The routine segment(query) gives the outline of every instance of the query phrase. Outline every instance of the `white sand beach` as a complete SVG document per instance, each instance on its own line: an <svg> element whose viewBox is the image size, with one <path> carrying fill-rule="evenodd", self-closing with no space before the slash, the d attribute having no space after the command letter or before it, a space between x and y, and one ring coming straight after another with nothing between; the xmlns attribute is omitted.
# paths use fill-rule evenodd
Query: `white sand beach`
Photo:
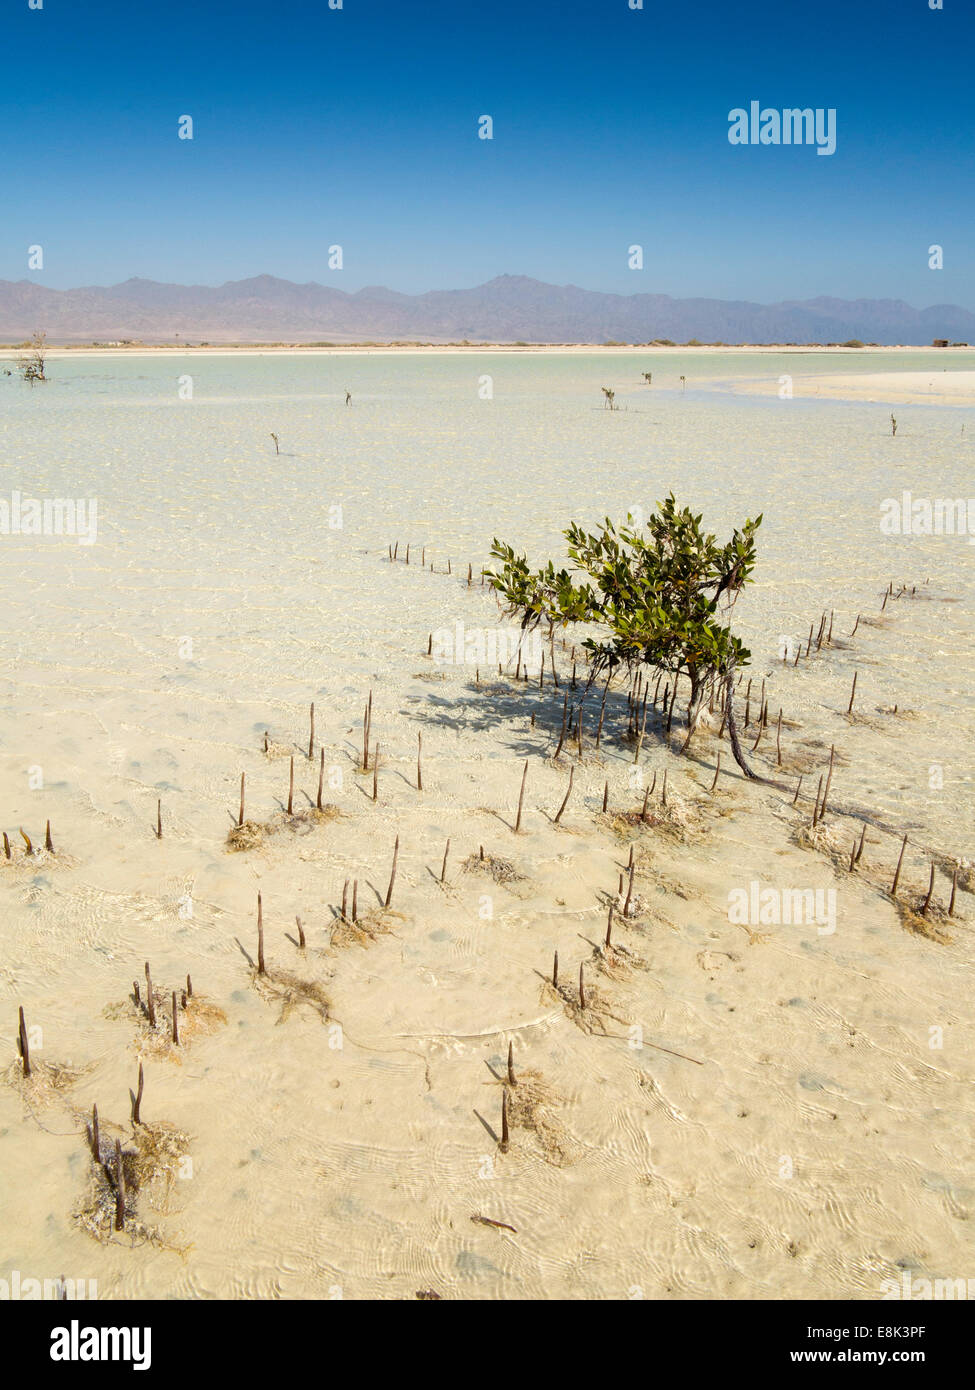
<svg viewBox="0 0 975 1390"><path fill-rule="evenodd" d="M869 372L858 375L805 376L794 380L793 396L802 399L842 400L899 404L975 405L975 371L936 366L936 358L929 371ZM781 388L780 383L764 381L736 384L734 389L744 394L777 396Z"/></svg>

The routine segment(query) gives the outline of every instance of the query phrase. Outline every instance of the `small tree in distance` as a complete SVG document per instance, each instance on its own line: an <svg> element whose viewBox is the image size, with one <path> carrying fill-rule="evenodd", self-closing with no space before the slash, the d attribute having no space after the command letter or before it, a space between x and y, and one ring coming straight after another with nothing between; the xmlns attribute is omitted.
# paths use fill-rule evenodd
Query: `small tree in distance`
<svg viewBox="0 0 975 1390"><path fill-rule="evenodd" d="M28 381L32 385L37 381L45 381L45 363L46 347L45 343L46 335L41 332L35 332L30 340L25 346L25 351L17 358L17 367L24 381Z"/></svg>
<svg viewBox="0 0 975 1390"><path fill-rule="evenodd" d="M749 581L756 557L754 535L763 517L747 520L723 546L701 528L702 517L678 506L672 493L646 523L646 535L629 526L615 527L608 517L597 532L591 534L575 523L564 532L575 571L556 570L551 560L542 570L530 571L525 556L516 556L511 546L495 539L491 553L501 564L499 571L486 571L492 587L507 600L509 614L520 616L523 630L546 624L553 641L555 628L581 622L608 629L608 635L583 642L590 655L590 672L585 694L602 671L611 680L616 671L644 666L688 681L687 732L681 751L689 745L708 694L720 688L727 703L727 721L734 757L748 777L755 777L739 747L733 707L734 674L750 660L750 653L730 630L730 614L739 593Z"/></svg>

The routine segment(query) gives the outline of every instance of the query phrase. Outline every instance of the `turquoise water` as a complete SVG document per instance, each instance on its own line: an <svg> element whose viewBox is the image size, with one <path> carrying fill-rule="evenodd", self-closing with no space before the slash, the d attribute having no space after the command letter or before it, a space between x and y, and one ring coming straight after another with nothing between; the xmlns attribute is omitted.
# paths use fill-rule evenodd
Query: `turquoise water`
<svg viewBox="0 0 975 1390"><path fill-rule="evenodd" d="M904 372L975 371L975 350L952 350L942 357L929 351L829 352L821 349L775 352L645 350L558 354L541 351L387 352L378 349L295 354L239 352L145 356L132 352L101 356L64 356L49 359L48 371L59 395L102 397L106 403L139 396L159 400L176 393L175 379L184 373L194 375L196 399L259 397L269 400L303 396L343 398L347 388L359 398L395 399L419 389L455 394L468 391L471 377L491 371L502 389L514 395L531 395L542 382L547 393L573 395L591 388L591 384L604 385L616 389L618 404L625 399L634 409L647 392L642 373L653 372L653 394L679 390L682 374L691 388L747 379L777 380L784 372L796 377L900 371Z"/></svg>

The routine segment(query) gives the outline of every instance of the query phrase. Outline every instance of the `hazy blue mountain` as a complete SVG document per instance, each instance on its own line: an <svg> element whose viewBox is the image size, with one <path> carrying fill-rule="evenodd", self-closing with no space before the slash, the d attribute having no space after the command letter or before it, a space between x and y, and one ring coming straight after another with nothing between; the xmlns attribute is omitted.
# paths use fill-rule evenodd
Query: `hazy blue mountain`
<svg viewBox="0 0 975 1390"><path fill-rule="evenodd" d="M736 343L828 343L856 339L883 344L930 344L935 337L975 343L975 314L952 304L916 309L900 300L842 300L823 297L770 305L699 298L679 299L657 294L618 295L549 284L523 276L503 275L475 288L407 295L376 285L352 293L313 282L299 285L267 274L214 287L173 285L135 278L113 286L55 290L27 281L0 281L0 342L18 342L36 330L46 331L50 342L137 340L148 342L287 342L418 339L428 341L647 343L657 339Z"/></svg>

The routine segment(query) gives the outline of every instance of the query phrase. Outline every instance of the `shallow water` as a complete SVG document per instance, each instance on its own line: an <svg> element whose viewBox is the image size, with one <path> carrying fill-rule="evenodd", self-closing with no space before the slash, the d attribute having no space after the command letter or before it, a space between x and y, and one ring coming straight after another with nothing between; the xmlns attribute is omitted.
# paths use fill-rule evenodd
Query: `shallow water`
<svg viewBox="0 0 975 1390"><path fill-rule="evenodd" d="M433 936L344 955L331 974L364 1049L336 1076L320 1021L300 1012L279 1026L251 987L235 938L252 932L253 895L262 884L274 915L276 955L297 912L318 923L352 871L384 885L391 841L408 809L417 727L423 727L434 792L414 833L433 844L452 834L470 851L463 816L491 803L492 776L513 784L528 745L498 704L483 718L418 678L430 631L456 622L497 624L493 602L443 577L484 563L495 534L540 560L555 552L565 525L645 509L670 490L702 512L717 536L761 511L756 579L735 613L775 719L778 706L824 749L845 747L832 794L910 832L912 843L971 858L975 831L973 549L963 536L885 537L878 521L887 496L966 497L971 489L975 409L899 405L894 439L887 406L738 397L724 388L741 379L930 367L920 355L529 355L481 354L52 359L49 382L33 389L0 377L0 497L97 498L97 541L88 547L69 537L0 536L2 825L17 842L21 825L40 843L48 816L67 864L0 871L2 1045L13 1058L12 1021L21 1002L44 1028L43 1054L91 1067L75 1098L125 1119L135 1052L103 1007L122 999L148 953L158 974L179 982L188 967L229 1013L228 1029L175 1063L150 1063L152 1107L195 1135L198 1179L175 1208L193 1255L96 1246L70 1226L69 1198L84 1186L78 1115L45 1110L37 1127L8 1088L1 1098L3 1264L36 1274L96 1274L106 1293L273 1295L411 1296L411 1279L497 1296L616 1296L654 1271L627 1272L611 1252L494 1258L448 1235L451 1182L479 1189L466 1167L487 1140L482 1130L457 1138L490 1076L422 1090L414 1110L388 1118L403 1087L417 1086L417 1056L390 1040L422 1031L434 1007L442 1030L464 1031L474 990L481 1024L544 1013L528 994L512 1003L484 929L439 908L431 927L459 934L442 970ZM286 797L288 762L259 756L265 728L283 747L303 744L310 699L330 765L345 768L343 787L325 794L356 817L372 805L351 774L366 690L373 686L388 772L379 830L330 852L300 840L293 860L225 854L242 769L262 816ZM713 1250L683 1245L693 1220L662 1260L658 1294L707 1291ZM639 1126L624 1101L593 1121L585 1140L599 1176L615 1147L641 1149ZM537 1234L558 1243L563 1173L548 1167L524 1195ZM838 644L795 668L780 661L781 638L800 640L830 610ZM605 1188L582 1223L589 1237L630 1224L634 1199ZM391 543L425 550L437 573L387 563ZM794 1294L830 1296L821 1270L795 1271ZM833 1287L870 1293L861 1251ZM434 888L421 861L403 871L414 903ZM570 872L579 901L592 893L592 865L584 856ZM552 1042L551 1065L575 1056L573 1039ZM844 720L854 670L861 725ZM314 795L315 771L299 758L299 785ZM166 838L153 839L157 796L163 800ZM889 581L917 593L881 604ZM617 411L602 408L602 386L616 390ZM952 367L971 369L975 354L952 354Z"/></svg>
<svg viewBox="0 0 975 1390"><path fill-rule="evenodd" d="M24 664L34 722L62 692L67 672L80 676L79 698L108 677L128 713L164 691L191 706L195 697L217 705L231 742L250 727L240 698L296 699L312 685L335 683L338 665L375 667L412 627L418 642L427 628L412 621L408 598L390 608L379 599L377 563L391 541L427 547L434 562L483 562L495 533L540 558L556 551L564 525L650 506L669 490L700 509L719 536L747 516L764 513L754 587L739 606L739 620L761 675L776 665L780 636L805 637L824 609L836 610L836 634L850 633L857 613L877 614L888 580L924 591L898 626L899 636L857 660L833 655L822 662L801 696L841 705L858 664L858 705L918 709L904 763L885 769L883 741L867 742L859 773L886 810L907 798L911 814L927 827L943 819L959 837L973 826L972 773L958 753L973 733L971 600L974 551L963 537L885 537L879 524L881 502L908 489L917 497L966 497L970 488L975 411L901 405L894 439L885 405L744 399L721 393L714 381L803 371L869 370L871 356L740 357L665 359L650 389L636 385L650 355L612 357L404 355L57 361L47 386L29 391L6 379L0 403L5 498L17 487L26 495L98 498L98 541L89 548L63 538L5 537L0 548L8 617L2 641ZM884 369L917 366L918 354L883 355ZM929 793L928 767L944 766L945 792ZM602 384L615 386L619 411L601 409ZM192 375L193 400L178 399L178 378ZM179 659L181 638L193 639L193 660ZM484 375L492 377L493 400L477 395ZM680 392L680 374L702 386Z"/></svg>

